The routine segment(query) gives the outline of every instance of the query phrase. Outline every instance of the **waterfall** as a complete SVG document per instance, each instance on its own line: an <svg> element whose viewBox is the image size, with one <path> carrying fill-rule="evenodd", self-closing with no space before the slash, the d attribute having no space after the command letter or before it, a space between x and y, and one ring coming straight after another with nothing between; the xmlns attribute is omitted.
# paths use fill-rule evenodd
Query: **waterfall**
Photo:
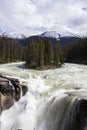
<svg viewBox="0 0 87 130"><path fill-rule="evenodd" d="M55 97L50 100L46 105L44 109L40 108L42 109L40 114L38 118L37 126L37 130L77 130L77 129L81 130L79 129L83 130L84 125L80 126L82 125L80 124L79 125L78 127L76 123L77 123L82 123L78 121L76 122L75 121L76 119L74 118L77 118L77 112L79 112L78 108L76 108L77 106L80 107L77 105L79 101L80 100L75 97L69 96L64 96L60 98L59 97ZM83 122L81 119L79 120ZM85 108L86 110L87 108L87 107Z"/></svg>
<svg viewBox="0 0 87 130"><path fill-rule="evenodd" d="M0 116L0 130L87 130L87 67L85 66L76 65L70 64L66 64L63 68L51 70L43 71L39 71L20 69L17 67L19 63L15 63L17 64L4 65L0 71L0 73L5 73L3 72L10 74L12 73L12 77L13 76L20 78L20 82L26 82L28 89L27 93L22 98L22 88L20 92L21 97L19 101L15 102L13 106L11 108L4 111L2 113ZM14 88L13 83L9 82L10 85ZM14 92L13 97L15 97L15 93ZM16 71L13 70L18 70L16 74ZM7 71L6 69L7 66ZM46 78L43 77L48 77Z"/></svg>
<svg viewBox="0 0 87 130"><path fill-rule="evenodd" d="M13 94L13 98L15 102L15 95L16 97L15 89L13 85L9 79L9 85L12 86Z"/></svg>
<svg viewBox="0 0 87 130"><path fill-rule="evenodd" d="M22 93L22 88L20 86L20 97L21 99L23 94Z"/></svg>

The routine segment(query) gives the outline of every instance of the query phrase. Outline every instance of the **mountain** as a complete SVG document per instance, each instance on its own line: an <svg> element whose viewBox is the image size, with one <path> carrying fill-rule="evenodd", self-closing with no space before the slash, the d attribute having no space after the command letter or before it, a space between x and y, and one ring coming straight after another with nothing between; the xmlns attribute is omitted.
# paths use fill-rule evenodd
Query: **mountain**
<svg viewBox="0 0 87 130"><path fill-rule="evenodd" d="M37 35L35 36L46 37L60 39L60 37L82 37L78 34L74 33L71 29L59 26L58 29L58 31L47 31L39 35ZM24 34L20 32L16 32L12 29L8 27L2 27L4 26L0 27L0 35L2 35L12 38L18 38L22 39L26 37L29 37L29 35Z"/></svg>
<svg viewBox="0 0 87 130"><path fill-rule="evenodd" d="M26 37L28 36L22 33L17 33L12 30L8 27L0 27L0 36L5 36L9 38L18 39L22 39Z"/></svg>
<svg viewBox="0 0 87 130"><path fill-rule="evenodd" d="M59 32L57 31L47 31L41 34L35 36L31 36L27 38L28 42L31 42L33 40L34 41L38 41L39 37L40 38L45 41L47 38L49 40L54 44L59 41L60 44L63 45L73 43L74 41L79 39L80 37L81 39L80 35L73 33L69 31L67 31L63 30Z"/></svg>
<svg viewBox="0 0 87 130"><path fill-rule="evenodd" d="M80 37L80 35L72 33L68 31L61 32L53 31L47 31L38 36L44 37L48 37L51 38L49 37L59 39L63 37Z"/></svg>
<svg viewBox="0 0 87 130"><path fill-rule="evenodd" d="M59 32L57 31L47 31L41 34L33 36L25 37L26 38L17 39L22 45L26 45L28 43L26 42L36 41L34 42L38 41L39 37L40 38L43 40L49 39L47 40L51 39L49 40L54 44L59 41L60 44L63 45L67 44L67 43L71 44L70 43L74 42L74 41L79 39L80 37L81 39L81 36L77 34L71 32L69 31L63 30Z"/></svg>
<svg viewBox="0 0 87 130"><path fill-rule="evenodd" d="M47 31L41 34L32 36L28 36L21 33L17 33L13 32L10 28L6 27L0 27L0 36L5 36L9 38L13 39L17 41L23 45L26 46L27 43L33 41L31 40L36 41L40 38L44 39L42 40L46 39L50 39L53 44L59 41L59 42L61 45L65 45L65 44L69 43L69 44L78 39L82 37L81 36L77 34L72 32L71 30L63 28L59 28L59 31Z"/></svg>
<svg viewBox="0 0 87 130"><path fill-rule="evenodd" d="M14 39L22 39L26 37L24 34L20 33L12 33L2 32L4 33L0 33L0 36L3 36Z"/></svg>

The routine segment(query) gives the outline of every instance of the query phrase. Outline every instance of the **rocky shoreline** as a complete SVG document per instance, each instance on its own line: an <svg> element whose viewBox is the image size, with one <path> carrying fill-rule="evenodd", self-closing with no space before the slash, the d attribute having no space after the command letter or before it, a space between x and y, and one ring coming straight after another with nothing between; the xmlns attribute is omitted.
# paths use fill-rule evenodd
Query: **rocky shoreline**
<svg viewBox="0 0 87 130"><path fill-rule="evenodd" d="M18 101L21 97L22 96L24 96L26 94L27 90L27 86L19 82L19 80L14 78L9 77L1 75L0 76L0 114L3 110L8 109L14 104L14 101Z"/></svg>

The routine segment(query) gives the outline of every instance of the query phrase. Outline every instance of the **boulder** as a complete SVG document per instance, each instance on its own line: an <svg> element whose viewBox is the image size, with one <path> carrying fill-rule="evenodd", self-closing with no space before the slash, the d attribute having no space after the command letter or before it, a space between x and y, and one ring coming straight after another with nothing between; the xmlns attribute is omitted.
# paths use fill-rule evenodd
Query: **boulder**
<svg viewBox="0 0 87 130"><path fill-rule="evenodd" d="M1 112L6 109L10 108L14 103L14 101L18 101L21 97L22 96L24 96L26 94L27 90L27 86L26 85L21 83L21 85L18 79L13 78L0 75L0 112Z"/></svg>

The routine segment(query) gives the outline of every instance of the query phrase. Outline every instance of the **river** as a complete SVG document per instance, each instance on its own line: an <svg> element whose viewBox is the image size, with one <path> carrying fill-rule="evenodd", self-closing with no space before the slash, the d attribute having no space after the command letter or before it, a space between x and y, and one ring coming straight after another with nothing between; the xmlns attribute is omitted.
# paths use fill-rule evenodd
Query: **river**
<svg viewBox="0 0 87 130"><path fill-rule="evenodd" d="M69 64L68 63L64 64L61 68L41 71L26 69L24 67L24 62L21 62L17 63L12 63L4 64L0 65L0 74L18 78L20 82L25 82L28 87L28 91L25 96L21 98L18 102L15 102L13 106L9 109L2 112L0 116L0 130L87 130L87 66L83 65Z"/></svg>

